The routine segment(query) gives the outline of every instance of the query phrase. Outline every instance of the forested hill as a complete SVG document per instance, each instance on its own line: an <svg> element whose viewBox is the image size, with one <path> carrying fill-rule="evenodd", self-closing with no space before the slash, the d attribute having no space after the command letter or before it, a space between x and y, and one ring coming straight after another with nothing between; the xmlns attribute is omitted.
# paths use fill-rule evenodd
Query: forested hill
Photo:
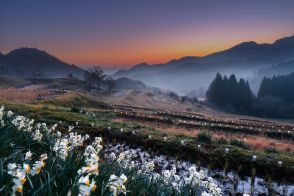
<svg viewBox="0 0 294 196"><path fill-rule="evenodd" d="M290 104L294 103L294 72L290 74L282 76L275 76L271 78L264 78L261 84L260 89L258 94L258 98L269 96L281 99L283 101L288 104Z"/></svg>

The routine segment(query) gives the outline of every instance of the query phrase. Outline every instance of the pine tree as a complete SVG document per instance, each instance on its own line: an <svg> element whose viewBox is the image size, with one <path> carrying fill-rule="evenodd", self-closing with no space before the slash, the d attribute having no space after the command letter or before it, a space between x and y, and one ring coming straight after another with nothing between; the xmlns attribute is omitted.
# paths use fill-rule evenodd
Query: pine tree
<svg viewBox="0 0 294 196"><path fill-rule="evenodd" d="M243 79L240 79L238 83L237 80L234 74L232 74L229 78L229 80L225 75L222 79L222 76L218 73L215 78L212 82L206 94L207 96L208 101L212 102L220 106L232 106L237 110L243 112L251 110L253 104L254 98L248 82Z"/></svg>
<svg viewBox="0 0 294 196"><path fill-rule="evenodd" d="M259 99L263 97L268 96L279 98L289 104L294 102L294 90L293 92L294 86L294 73L291 74L283 76L275 76L272 78L265 78L262 80L258 94Z"/></svg>
<svg viewBox="0 0 294 196"><path fill-rule="evenodd" d="M213 102L217 104L222 106L224 102L222 93L223 85L223 80L221 74L217 73L216 77L212 82L209 87L208 92L207 90L206 95L208 99L208 101Z"/></svg>

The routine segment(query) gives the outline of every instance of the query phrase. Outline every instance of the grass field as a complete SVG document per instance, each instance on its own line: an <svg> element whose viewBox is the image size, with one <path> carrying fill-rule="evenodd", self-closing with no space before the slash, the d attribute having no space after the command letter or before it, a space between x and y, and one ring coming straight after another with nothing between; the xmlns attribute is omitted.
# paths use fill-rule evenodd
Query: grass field
<svg viewBox="0 0 294 196"><path fill-rule="evenodd" d="M209 169L210 170L220 170L224 172L224 177L231 171L237 173L240 178L247 176L252 178L259 177L263 178L267 184L268 192L276 192L270 185L271 181L275 181L292 185L294 181L293 130L293 125L290 123L282 123L266 120L238 119L218 118L200 113L176 112L162 110L150 108L145 108L128 105L112 105L101 102L95 97L88 95L76 93L73 93L50 100L35 103L19 104L6 101L1 101L1 103L11 110L34 119L39 122L45 122L52 125L61 121L63 123L58 128L61 133L65 134L67 130L67 126L75 126L75 130L80 134L88 134L92 139L96 136L102 136L106 142L116 143L121 142L125 142L130 145L140 147L156 153L171 155L179 160L186 160Z"/></svg>

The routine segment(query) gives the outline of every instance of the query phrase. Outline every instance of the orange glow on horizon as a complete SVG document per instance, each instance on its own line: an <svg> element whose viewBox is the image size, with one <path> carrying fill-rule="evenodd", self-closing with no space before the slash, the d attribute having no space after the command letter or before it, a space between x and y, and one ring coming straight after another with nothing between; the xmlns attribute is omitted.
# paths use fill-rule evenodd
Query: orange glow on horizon
<svg viewBox="0 0 294 196"><path fill-rule="evenodd" d="M282 37L288 36L292 35L288 33L279 37L273 35L266 37L259 37L255 39L245 38L241 39L238 37L229 36L225 37L223 36L220 40L217 36L208 43L206 39L202 41L197 41L197 44L191 44L189 39L183 41L183 39L175 40L173 42L169 42L170 39L162 40L156 40L152 44L149 40L137 44L136 41L126 43L122 43L120 47L116 46L117 45L107 48L87 48L77 49L73 51L63 50L61 47L58 51L54 49L49 51L54 55L59 57L66 62L69 62L84 67L98 65L106 67L117 68L129 67L141 63L145 62L149 64L157 64L164 63L187 56L199 56L199 57L208 55L212 53L228 49L244 41L255 41L258 43L271 43Z"/></svg>
<svg viewBox="0 0 294 196"><path fill-rule="evenodd" d="M293 9L294 2L269 0L263 1L252 1L230 1L219 3L211 1L190 1L184 3L180 1L157 2L143 1L135 1L131 3L102 1L94 1L90 3L68 2L45 2L37 1L33 3L24 2L19 5L7 0L0 8L2 26L0 40L1 45L0 52L5 54L20 47L30 47L46 51L65 62L83 67L98 65L102 67L117 68L129 67L144 62L151 64L157 64L164 63L187 56L203 56L228 49L242 42L253 41L260 43L271 43L278 39L293 35L294 31L293 19L294 15Z"/></svg>

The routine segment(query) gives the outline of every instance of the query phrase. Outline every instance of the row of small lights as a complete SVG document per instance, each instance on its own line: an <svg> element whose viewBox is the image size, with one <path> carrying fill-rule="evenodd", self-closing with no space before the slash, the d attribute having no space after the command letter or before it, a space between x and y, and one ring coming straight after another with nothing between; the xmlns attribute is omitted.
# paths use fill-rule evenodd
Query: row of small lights
<svg viewBox="0 0 294 196"><path fill-rule="evenodd" d="M169 111L163 112L164 111L159 111L154 113L163 114L177 115L179 116L191 118L196 118L196 117L201 119L205 119L205 118L199 115L184 115L181 113L173 113ZM229 122L239 124L243 123L241 122L243 121L233 120L224 119L226 120L219 120L215 118L210 118L217 122ZM133 107L138 108L134 106L130 106L118 105L122 108L128 108L132 109L135 108ZM144 107L146 108L142 107L137 107L140 108L152 110L153 110L155 109ZM254 122L253 125L259 125ZM282 126L281 129L283 129L286 127ZM249 123L245 121L248 126L249 124ZM271 127L273 128L276 127L272 125ZM262 126L265 127L264 123ZM292 125L287 125L290 126ZM209 119L208 117L207 119ZM294 131L294 128L293 129Z"/></svg>
<svg viewBox="0 0 294 196"><path fill-rule="evenodd" d="M245 129L247 128L242 126L238 127L239 126L234 127L227 124L227 125L220 124L216 124L212 123L210 124L205 122L205 123L198 122L196 123L197 125L201 125L213 127L217 126L222 127L229 127L237 129ZM133 114L126 112L125 112L114 110L114 112L130 116L137 117L150 118L154 118L154 117L150 115L140 114L139 113ZM195 124L193 121L188 121L179 119L178 122L180 123L191 124ZM258 129L256 129L252 128L254 127L249 127L250 130L260 131L264 131L260 128ZM158 118L158 120L166 120L166 118ZM269 132L272 130L268 129L266 130L263 130L265 131ZM290 134L292 132L289 130L286 132ZM279 133L283 131L279 129L278 131ZM262 125L263 127L266 125ZM284 129L284 127L281 128ZM294 128L291 129L294 130ZM276 130L274 130L271 131L275 131ZM272 127L274 127L273 125Z"/></svg>
<svg viewBox="0 0 294 196"><path fill-rule="evenodd" d="M181 113L173 113L169 111L163 112L164 111L159 111L154 113L165 114L178 115L180 116L193 118L197 117L201 119L205 119L204 118L198 115L184 115ZM118 105L119 107L124 108L129 108L133 110L134 111L133 107L138 108L146 109L150 110L154 110L155 109L144 107L138 107L132 106ZM224 122L229 122L239 124L241 123L241 121L231 120L225 119ZM213 121L219 122L223 122L223 120L216 120L216 118L211 118L215 120ZM253 125L259 125L254 122ZM281 129L283 129L286 127L282 126ZM272 125L271 127L273 128L276 127ZM250 123L246 122L247 125L250 125L248 124ZM262 126L265 127L264 123ZM292 128L293 129L294 131L294 128ZM290 126L289 124L288 126Z"/></svg>

